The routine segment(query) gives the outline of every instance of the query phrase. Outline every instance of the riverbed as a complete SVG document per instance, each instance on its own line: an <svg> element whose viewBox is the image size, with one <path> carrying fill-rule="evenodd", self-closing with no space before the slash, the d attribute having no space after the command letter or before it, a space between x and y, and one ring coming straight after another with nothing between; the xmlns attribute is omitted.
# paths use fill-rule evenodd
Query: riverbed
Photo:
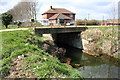
<svg viewBox="0 0 120 80"><path fill-rule="evenodd" d="M66 57L71 59L71 64L69 65L71 65L75 68L79 70L84 77L85 78L119 78L120 80L120 60L114 58L107 55L104 55L97 57L92 56L82 52L83 51L77 48L71 47L65 47L66 49L66 55L65 55Z"/></svg>

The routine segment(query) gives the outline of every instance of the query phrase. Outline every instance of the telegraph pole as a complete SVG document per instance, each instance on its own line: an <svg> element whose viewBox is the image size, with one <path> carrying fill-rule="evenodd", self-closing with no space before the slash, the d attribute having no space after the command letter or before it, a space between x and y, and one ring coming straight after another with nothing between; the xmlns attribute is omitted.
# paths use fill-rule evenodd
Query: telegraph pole
<svg viewBox="0 0 120 80"><path fill-rule="evenodd" d="M90 14L88 12L88 19L89 21Z"/></svg>
<svg viewBox="0 0 120 80"><path fill-rule="evenodd" d="M103 17L103 24L104 22L104 15Z"/></svg>

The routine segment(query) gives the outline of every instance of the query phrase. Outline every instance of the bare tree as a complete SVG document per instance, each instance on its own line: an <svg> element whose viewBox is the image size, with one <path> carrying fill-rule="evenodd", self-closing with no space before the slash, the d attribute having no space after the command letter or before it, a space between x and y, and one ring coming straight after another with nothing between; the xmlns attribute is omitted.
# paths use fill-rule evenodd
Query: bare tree
<svg viewBox="0 0 120 80"><path fill-rule="evenodd" d="M118 3L118 22L120 25L120 0Z"/></svg>
<svg viewBox="0 0 120 80"><path fill-rule="evenodd" d="M112 19L113 25L115 24L115 19L118 19L118 4L119 3L116 2L112 3L112 4L110 8L111 8L109 11L110 15L109 18Z"/></svg>
<svg viewBox="0 0 120 80"><path fill-rule="evenodd" d="M20 2L12 9L6 12L13 15L13 19L14 21L23 20L23 21L26 20L35 19L36 21L37 12L38 12L37 8L38 2L34 1L35 2L23 2L23 0L20 1L22 2Z"/></svg>

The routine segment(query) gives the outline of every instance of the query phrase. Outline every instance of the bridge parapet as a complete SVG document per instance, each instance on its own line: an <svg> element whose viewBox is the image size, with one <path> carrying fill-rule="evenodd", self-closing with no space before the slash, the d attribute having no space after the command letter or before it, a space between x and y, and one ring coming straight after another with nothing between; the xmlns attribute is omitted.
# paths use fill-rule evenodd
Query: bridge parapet
<svg viewBox="0 0 120 80"><path fill-rule="evenodd" d="M77 32L81 32L87 29L87 27L66 27L64 28L35 28L35 33L40 34L49 34L62 33L70 33L75 32L73 33Z"/></svg>

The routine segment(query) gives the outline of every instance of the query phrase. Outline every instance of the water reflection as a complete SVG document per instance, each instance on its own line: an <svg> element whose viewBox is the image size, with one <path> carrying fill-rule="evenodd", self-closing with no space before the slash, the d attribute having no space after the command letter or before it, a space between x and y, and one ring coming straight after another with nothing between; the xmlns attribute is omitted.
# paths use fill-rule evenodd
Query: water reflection
<svg viewBox="0 0 120 80"><path fill-rule="evenodd" d="M66 53L66 57L72 58L71 59L71 65L79 70L85 78L119 78L120 80L119 72L120 74L119 70L120 72L120 60L110 57L106 55L103 55L99 57L94 57L89 55L85 53L82 53L82 50L71 47L66 47L67 51Z"/></svg>

